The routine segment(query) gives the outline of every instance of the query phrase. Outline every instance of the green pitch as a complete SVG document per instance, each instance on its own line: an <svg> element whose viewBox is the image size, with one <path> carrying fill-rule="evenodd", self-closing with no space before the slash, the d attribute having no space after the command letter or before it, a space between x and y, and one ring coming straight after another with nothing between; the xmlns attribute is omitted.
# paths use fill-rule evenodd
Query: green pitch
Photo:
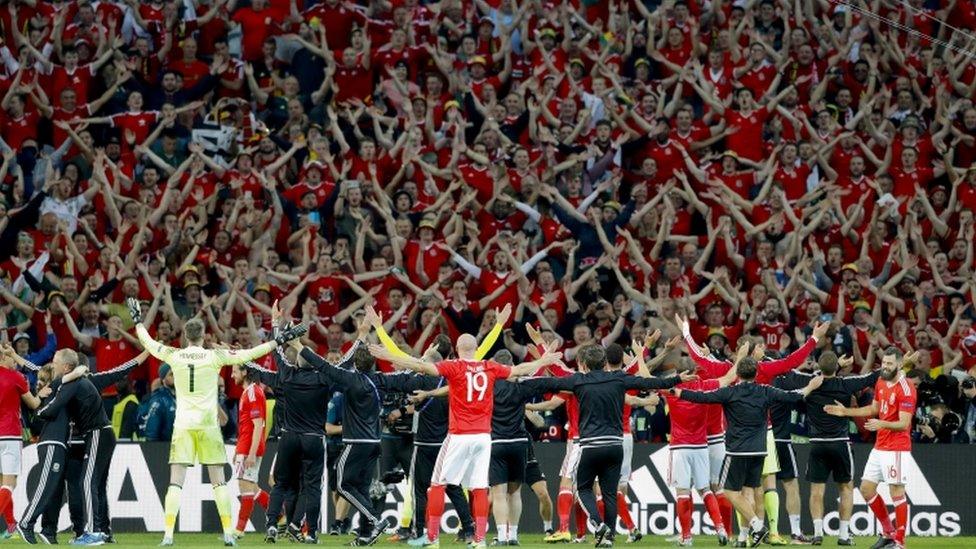
<svg viewBox="0 0 976 549"><path fill-rule="evenodd" d="M933 548L976 547L976 537L934 538L910 538L907 544L909 548ZM222 543L216 534L183 534L177 533L175 537L175 548L197 549L221 547ZM136 533L118 533L116 547L148 547L157 546L162 536L158 534ZM617 547L654 548L675 547L664 541L663 537L646 537L637 544L630 545L619 542ZM523 548L530 549L553 548L553 546L542 543L541 535L525 535L520 537ZM339 547L344 546L351 540L351 536L325 536L320 539L320 545ZM242 547L268 547L259 533L250 533L238 545ZM695 547L719 547L714 537L697 537L695 541ZM465 545L453 543L453 536L448 536L441 547L463 549ZM859 538L856 546L865 549L873 543L874 539ZM396 547L407 549L408 545L390 543L380 541L375 547ZM584 545L567 544L562 546L567 549L592 547L592 542ZM9 540L2 545L8 547L15 545L26 546L21 540ZM281 539L277 545L287 547L300 547ZM836 547L834 538L827 538L824 547ZM66 545L70 540L70 536L59 536L60 545Z"/></svg>

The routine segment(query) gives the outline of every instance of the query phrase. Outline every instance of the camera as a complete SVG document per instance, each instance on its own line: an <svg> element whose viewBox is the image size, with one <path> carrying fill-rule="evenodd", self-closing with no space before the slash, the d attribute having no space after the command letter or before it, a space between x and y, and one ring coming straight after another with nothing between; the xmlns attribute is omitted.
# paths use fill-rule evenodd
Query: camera
<svg viewBox="0 0 976 549"><path fill-rule="evenodd" d="M961 387L965 390L969 390L976 389L976 378L968 377L961 382Z"/></svg>

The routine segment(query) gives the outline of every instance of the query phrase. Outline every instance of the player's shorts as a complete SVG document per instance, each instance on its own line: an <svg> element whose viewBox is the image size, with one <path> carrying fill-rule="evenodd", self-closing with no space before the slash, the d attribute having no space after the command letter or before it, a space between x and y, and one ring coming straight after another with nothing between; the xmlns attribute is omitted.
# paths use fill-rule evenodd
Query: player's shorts
<svg viewBox="0 0 976 549"><path fill-rule="evenodd" d="M578 440L569 440L566 444L565 456L560 469L560 478L567 478L575 480L580 458L581 449Z"/></svg>
<svg viewBox="0 0 976 549"><path fill-rule="evenodd" d="M726 447L724 439L724 435L718 435L708 441L709 469L710 474L709 477L711 484L721 487L720 477L726 454Z"/></svg>
<svg viewBox="0 0 976 549"><path fill-rule="evenodd" d="M173 464L194 465L200 464L207 465L223 465L227 463L227 458L222 435L219 427L195 429L174 428L171 443L169 463Z"/></svg>
<svg viewBox="0 0 976 549"><path fill-rule="evenodd" d="M252 466L248 467L245 466L245 455L237 454L234 457L234 474L237 479L251 482L256 484L258 481L260 469L262 461L262 456L257 456L255 462Z"/></svg>
<svg viewBox="0 0 976 549"><path fill-rule="evenodd" d="M763 455L726 455L720 480L723 487L728 490L738 491L745 487L760 488L764 459Z"/></svg>
<svg viewBox="0 0 976 549"><path fill-rule="evenodd" d="M885 483L899 485L905 485L908 481L907 468L903 463L910 458L910 451L895 451L872 449L870 453L861 479L877 483Z"/></svg>
<svg viewBox="0 0 976 549"><path fill-rule="evenodd" d="M431 483L439 485L458 485L470 489L489 488L489 471L491 459L491 440L489 432L475 434L448 434L438 454L431 478Z"/></svg>
<svg viewBox="0 0 976 549"><path fill-rule="evenodd" d="M491 459L489 469L489 485L496 486L512 482L517 483L524 483L528 456L528 441L513 441L511 442L496 442L491 445Z"/></svg>
<svg viewBox="0 0 976 549"><path fill-rule="evenodd" d="M15 476L20 475L21 469L22 440L7 439L5 440L0 440L0 474Z"/></svg>
<svg viewBox="0 0 976 549"><path fill-rule="evenodd" d="M544 473L542 471L534 452L534 445L530 439L528 447L528 454L525 472L525 477L524 484L531 486L538 482L546 480Z"/></svg>
<svg viewBox="0 0 976 549"><path fill-rule="evenodd" d="M780 472L780 467L778 455L776 449L776 445L772 429L767 429L766 444L766 455L761 473L763 477L765 476Z"/></svg>
<svg viewBox="0 0 976 549"><path fill-rule="evenodd" d="M792 441L785 441L777 440L775 443L776 451L778 458L779 470L776 474L777 480L787 480L796 479L798 475L797 470L796 458L793 446Z"/></svg>
<svg viewBox="0 0 976 549"><path fill-rule="evenodd" d="M620 478L619 485L628 485L632 472L632 464L634 448L633 433L624 433L623 438L623 457L620 472Z"/></svg>
<svg viewBox="0 0 976 549"><path fill-rule="evenodd" d="M708 448L671 448L669 454L668 484L672 487L688 490L693 488L700 491L707 489L710 481L709 454Z"/></svg>
<svg viewBox="0 0 976 549"><path fill-rule="evenodd" d="M810 453L807 463L806 480L812 483L826 483L832 474L835 483L848 483L853 479L854 465L850 440L838 440L836 441L826 441L818 442L813 440L810 444Z"/></svg>

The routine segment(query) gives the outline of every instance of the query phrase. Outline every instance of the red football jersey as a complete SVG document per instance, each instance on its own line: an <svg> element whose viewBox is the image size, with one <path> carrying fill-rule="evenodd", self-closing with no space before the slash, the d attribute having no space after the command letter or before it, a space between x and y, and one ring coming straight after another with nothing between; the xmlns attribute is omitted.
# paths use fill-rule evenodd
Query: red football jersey
<svg viewBox="0 0 976 549"><path fill-rule="evenodd" d="M668 393L666 397L671 423L671 436L669 444L671 448L705 448L707 444L709 414L703 413L702 406L703 405L680 399ZM720 388L719 380L714 379L689 381L679 384L677 388L699 391L712 391Z"/></svg>
<svg viewBox="0 0 976 549"><path fill-rule="evenodd" d="M875 399L878 403L878 420L896 422L899 418L899 412L903 411L914 415L917 399L916 387L903 375L898 379L893 385L881 378L876 382L875 391ZM911 451L911 428L901 431L893 431L881 428L877 433L875 448L879 450L894 451Z"/></svg>
<svg viewBox="0 0 976 549"><path fill-rule="evenodd" d="M449 400L450 411L449 422L449 432L453 434L482 434L491 432L491 420L493 409L493 388L496 379L507 379L511 372L511 368L489 360L483 361L463 360L459 359L439 362L436 367L440 375L444 377L450 385Z"/></svg>
<svg viewBox="0 0 976 549"><path fill-rule="evenodd" d="M254 421L259 419L266 422L267 411L265 393L260 384L252 382L243 393L239 401L238 426L238 439L235 452L240 455L245 455L249 453L254 435ZM263 456L265 449L265 439L263 430L257 435L260 439L256 455Z"/></svg>
<svg viewBox="0 0 976 549"><path fill-rule="evenodd" d="M574 394L569 392L564 392L557 395L564 403L567 419L569 425L567 435L568 440L575 440L579 438L579 409L578 402ZM551 367L551 371L554 377L566 377L575 374L576 372L567 368L555 367Z"/></svg>
<svg viewBox="0 0 976 549"><path fill-rule="evenodd" d="M29 391L26 378L18 371L6 368L0 368L0 439L12 439L21 440L22 436L21 411L21 396Z"/></svg>

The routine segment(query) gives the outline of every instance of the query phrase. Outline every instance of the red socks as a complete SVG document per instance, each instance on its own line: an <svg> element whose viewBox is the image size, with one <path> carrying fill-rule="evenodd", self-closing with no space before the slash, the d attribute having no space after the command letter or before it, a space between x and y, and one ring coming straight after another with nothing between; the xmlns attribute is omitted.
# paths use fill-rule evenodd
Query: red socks
<svg viewBox="0 0 976 549"><path fill-rule="evenodd" d="M904 545L904 541L907 529L908 513L908 503L904 495L899 498L892 501L895 511L895 539L899 544Z"/></svg>
<svg viewBox="0 0 976 549"><path fill-rule="evenodd" d="M250 493L242 493L240 496L240 506L236 528L236 530L243 532L246 528L246 525L252 513L255 500L254 494Z"/></svg>
<svg viewBox="0 0 976 549"><path fill-rule="evenodd" d="M690 538L691 536L692 510L693 506L691 496L690 494L684 494L679 496L678 494L676 508L681 529L681 534L683 539Z"/></svg>
<svg viewBox="0 0 976 549"><path fill-rule="evenodd" d="M587 514L585 510L579 502L574 503L576 531L576 536L579 537L585 536L588 530L587 525Z"/></svg>
<svg viewBox="0 0 976 549"><path fill-rule="evenodd" d="M727 534L731 536L732 534L733 520L733 507L730 501L722 490L715 493L721 515L723 525L725 525Z"/></svg>
<svg viewBox="0 0 976 549"><path fill-rule="evenodd" d="M433 541L438 539L440 525L445 503L445 495L446 489L444 485L431 485L428 490L427 514L426 523L428 540Z"/></svg>
<svg viewBox="0 0 976 549"><path fill-rule="evenodd" d="M267 492L259 489L258 494L244 493L240 494L241 505L240 507L236 529L242 533L245 529L248 521L252 514L253 508L256 503L266 510L267 510L269 502L269 496Z"/></svg>
<svg viewBox="0 0 976 549"><path fill-rule="evenodd" d="M557 512L559 519L559 531L569 531L569 525L570 515L573 505L573 492L569 489L561 489L557 497Z"/></svg>
<svg viewBox="0 0 976 549"><path fill-rule="evenodd" d="M703 497L707 511L717 531L721 529L726 529L726 534L729 534L720 509L720 504L716 496L713 492L706 490Z"/></svg>
<svg viewBox="0 0 976 549"><path fill-rule="evenodd" d="M621 491L618 491L616 495L617 501L618 516L619 516L625 528L629 531L634 529L635 525L629 511L629 506L626 500L625 494Z"/></svg>
<svg viewBox="0 0 976 549"><path fill-rule="evenodd" d="M488 488L471 489L471 509L475 522L475 543L480 542L484 540L487 532L488 516Z"/></svg>
<svg viewBox="0 0 976 549"><path fill-rule="evenodd" d="M596 518L601 522L605 516L605 511L604 513L605 508L602 496L599 497L597 497L597 509L600 516Z"/></svg>
<svg viewBox="0 0 976 549"><path fill-rule="evenodd" d="M7 486L0 486L0 514L2 514L5 520L8 525L16 525L16 521L14 515L13 503L11 489Z"/></svg>
<svg viewBox="0 0 976 549"><path fill-rule="evenodd" d="M868 502L868 504L882 526L882 530L885 536L891 537L895 531L888 513L887 506L881 497L876 493Z"/></svg>

